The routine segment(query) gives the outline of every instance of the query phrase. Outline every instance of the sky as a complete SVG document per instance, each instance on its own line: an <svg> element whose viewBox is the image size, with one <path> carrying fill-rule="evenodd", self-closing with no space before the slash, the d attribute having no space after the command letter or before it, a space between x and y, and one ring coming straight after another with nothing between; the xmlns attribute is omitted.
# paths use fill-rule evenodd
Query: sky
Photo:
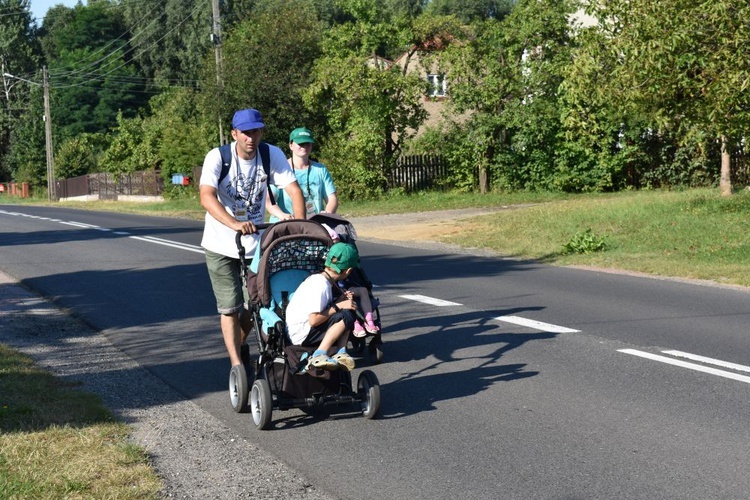
<svg viewBox="0 0 750 500"><path fill-rule="evenodd" d="M62 4L68 7L73 7L77 4L78 0L31 0L30 2L31 12L32 16L36 18L39 25L40 25L45 15L50 8L58 4ZM81 2L85 5L85 1Z"/></svg>

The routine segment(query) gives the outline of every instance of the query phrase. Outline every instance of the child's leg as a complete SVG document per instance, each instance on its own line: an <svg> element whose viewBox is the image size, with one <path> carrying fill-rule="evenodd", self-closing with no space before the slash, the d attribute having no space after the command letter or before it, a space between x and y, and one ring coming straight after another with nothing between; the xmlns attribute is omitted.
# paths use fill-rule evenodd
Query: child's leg
<svg viewBox="0 0 750 500"><path fill-rule="evenodd" d="M316 351L323 351L328 352L334 345L339 349L341 341L342 338L345 346L347 336L343 334L346 333L346 326L344 321L338 321L330 326Z"/></svg>
<svg viewBox="0 0 750 500"><path fill-rule="evenodd" d="M375 333L379 332L379 328L375 325L372 314L373 310L368 290L364 287L355 287L351 289L354 295L358 300L360 306L364 313L365 321L364 327L367 332L371 333Z"/></svg>
<svg viewBox="0 0 750 500"><path fill-rule="evenodd" d="M350 289L359 303L362 310L365 314L372 313L372 306L369 295L368 290L364 287L354 287Z"/></svg>

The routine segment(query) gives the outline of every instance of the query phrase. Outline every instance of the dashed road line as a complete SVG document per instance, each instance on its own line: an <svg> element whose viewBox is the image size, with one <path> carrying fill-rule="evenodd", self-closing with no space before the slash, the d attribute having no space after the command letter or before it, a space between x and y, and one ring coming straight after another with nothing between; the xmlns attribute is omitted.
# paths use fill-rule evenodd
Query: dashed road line
<svg viewBox="0 0 750 500"><path fill-rule="evenodd" d="M427 296L415 294L413 295L399 295L399 297L406 299L440 307L461 306L462 304L457 303L434 298Z"/></svg>
<svg viewBox="0 0 750 500"><path fill-rule="evenodd" d="M665 351L662 351L662 353L684 358L703 363L718 366L737 371L746 372L750 372L750 366L741 365L712 358L698 355L676 350L669 350Z"/></svg>
<svg viewBox="0 0 750 500"><path fill-rule="evenodd" d="M162 245L203 254L205 253L202 247L197 246L173 241L154 237L149 237L129 236L130 238L151 243Z"/></svg>
<svg viewBox="0 0 750 500"><path fill-rule="evenodd" d="M91 229L99 231L111 233L120 236L126 236L133 239L162 245L170 247L189 251L204 254L203 248L198 246L150 236L142 237L130 235L132 233L121 231L117 231L99 226L75 221L65 221L58 219L54 219L16 212L0 210L0 214L4 214L14 216L19 216L38 219L45 220L83 229Z"/></svg>
<svg viewBox="0 0 750 500"><path fill-rule="evenodd" d="M688 369L726 378L750 384L750 377L706 366L688 362L668 357L641 351L634 349L621 349L617 352L628 354L663 363ZM712 359L694 355L690 355L695 358ZM667 353L671 351L663 351ZM721 361L719 360L711 360L714 361Z"/></svg>
<svg viewBox="0 0 750 500"><path fill-rule="evenodd" d="M542 322L513 315L507 315L494 318L497 320L522 326L551 333L578 333L581 331L557 325Z"/></svg>

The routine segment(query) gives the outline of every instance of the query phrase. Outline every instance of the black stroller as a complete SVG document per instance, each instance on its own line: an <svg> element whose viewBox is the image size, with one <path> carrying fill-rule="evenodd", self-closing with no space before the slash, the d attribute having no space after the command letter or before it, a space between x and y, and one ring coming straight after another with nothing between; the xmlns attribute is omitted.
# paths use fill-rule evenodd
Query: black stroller
<svg viewBox="0 0 750 500"><path fill-rule="evenodd" d="M258 345L258 359L253 363L254 380L248 391L247 371L243 365L234 366L230 375L230 394L234 411L244 411L249 406L254 424L260 429L267 429L271 423L272 411L298 408L309 410L327 406L358 404L363 415L369 419L375 418L380 409L380 385L373 371L365 370L359 373L355 391L353 387L351 373L345 370L329 371L312 368L302 373L303 364L300 360L304 352L312 353L314 349L291 344L286 333L285 308L300 283L311 274L323 271L326 256L332 241L326 229L315 221L291 220L259 227L267 227L260 240L252 266L257 275L259 303L249 304ZM237 240L244 276L249 271L239 236Z"/></svg>
<svg viewBox="0 0 750 500"><path fill-rule="evenodd" d="M357 287L363 287L367 289L373 309L373 320L379 330L376 334L366 332L366 337L358 338L351 334L349 340L352 345L353 353L362 354L366 347L370 361L375 364L381 363L383 356L382 327L379 309L379 301L372 293L373 285L361 266L353 270L344 283L344 288ZM357 235L354 227L349 221L336 214L322 213L311 216L309 220L324 224L336 232L342 242L356 246Z"/></svg>

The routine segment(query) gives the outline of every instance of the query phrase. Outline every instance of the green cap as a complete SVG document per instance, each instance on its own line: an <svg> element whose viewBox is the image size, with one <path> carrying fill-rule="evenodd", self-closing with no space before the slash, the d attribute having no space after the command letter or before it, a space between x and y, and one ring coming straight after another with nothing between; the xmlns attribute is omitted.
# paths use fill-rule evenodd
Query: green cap
<svg viewBox="0 0 750 500"><path fill-rule="evenodd" d="M334 269L336 272L341 273L347 269L357 267L359 266L359 257L357 249L353 245L341 242L338 242L331 246L328 253L325 266Z"/></svg>
<svg viewBox="0 0 750 500"><path fill-rule="evenodd" d="M307 143L315 143L312 133L309 129L302 127L293 130L290 134L289 141L294 142L299 145Z"/></svg>

